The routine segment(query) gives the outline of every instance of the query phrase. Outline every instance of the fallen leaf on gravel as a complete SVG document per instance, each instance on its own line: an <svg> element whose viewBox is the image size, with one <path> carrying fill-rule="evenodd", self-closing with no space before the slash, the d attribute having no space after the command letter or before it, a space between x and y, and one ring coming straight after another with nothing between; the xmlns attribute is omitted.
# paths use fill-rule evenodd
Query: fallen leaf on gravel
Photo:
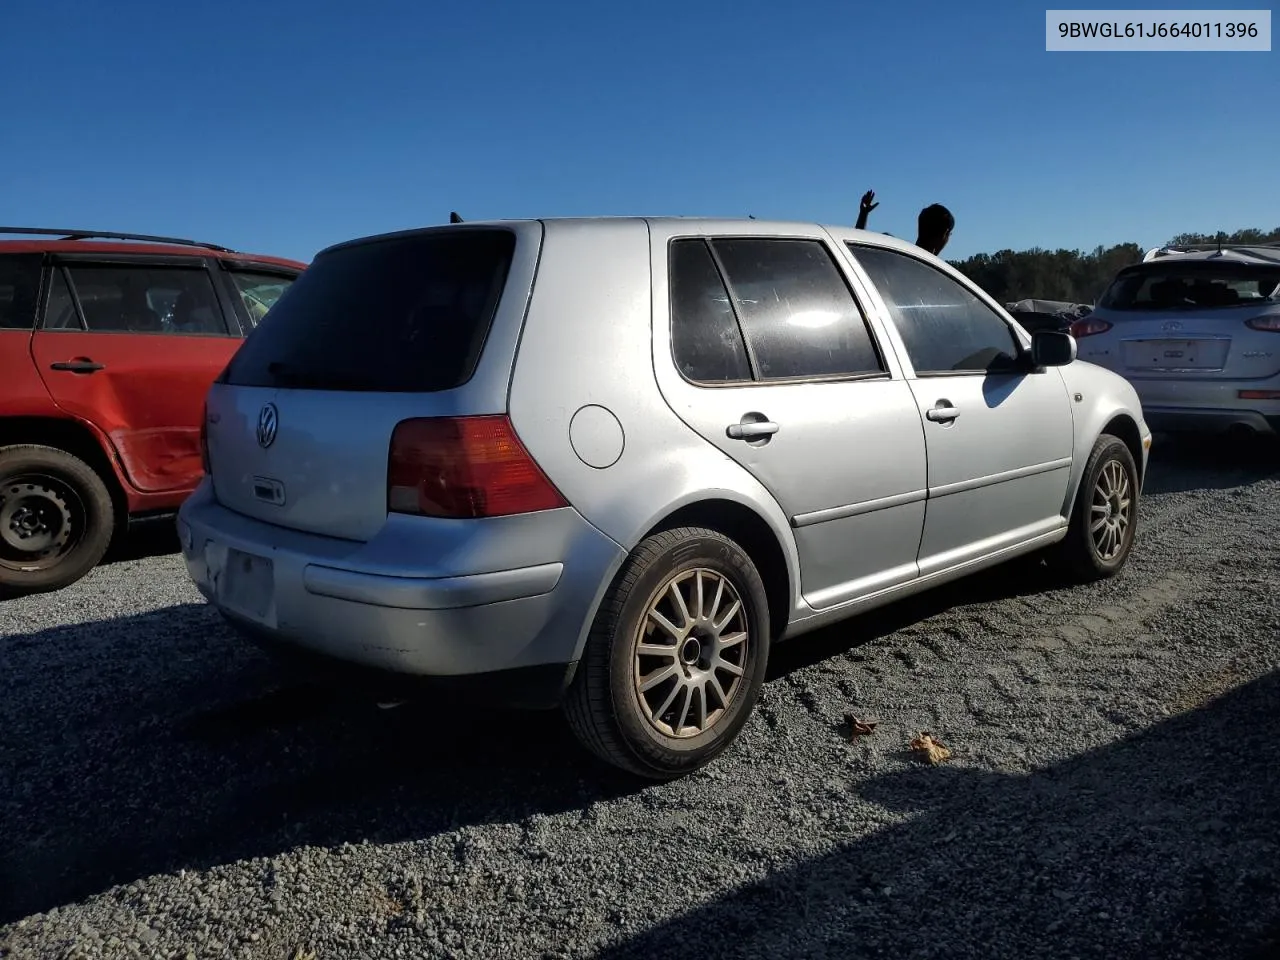
<svg viewBox="0 0 1280 960"><path fill-rule="evenodd" d="M292 960L316 960L316 955L315 951L307 950L300 946L295 951Z"/></svg>
<svg viewBox="0 0 1280 960"><path fill-rule="evenodd" d="M914 752L920 754L924 760L931 764L936 765L950 758L950 751L940 742L935 739L928 731L922 733L910 742L910 749Z"/></svg>
<svg viewBox="0 0 1280 960"><path fill-rule="evenodd" d="M850 725L850 739L853 740L860 736L864 736L872 734L878 725L878 721L860 719L851 714L846 714L844 719Z"/></svg>

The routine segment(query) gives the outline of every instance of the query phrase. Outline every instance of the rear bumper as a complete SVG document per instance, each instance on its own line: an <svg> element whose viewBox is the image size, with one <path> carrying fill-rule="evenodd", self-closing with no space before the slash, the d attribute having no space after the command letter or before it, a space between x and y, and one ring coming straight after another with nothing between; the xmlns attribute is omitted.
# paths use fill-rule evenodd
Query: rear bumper
<svg viewBox="0 0 1280 960"><path fill-rule="evenodd" d="M485 681L536 674L553 688L570 672L606 576L620 558L621 548L570 508L491 521L435 521L392 515L382 533L367 543L353 543L281 528L232 512L214 501L206 482L182 507L178 521L179 539L190 576L202 594L233 623L259 643L314 666L325 663L362 668L350 676L353 687L371 678L382 688L426 678ZM269 560L269 568L242 568L240 554Z"/></svg>
<svg viewBox="0 0 1280 960"><path fill-rule="evenodd" d="M1234 428L1247 427L1261 433L1277 433L1280 422L1280 399L1243 399L1240 392L1280 390L1280 377L1266 380L1131 380L1141 399L1145 419L1153 430L1164 432L1191 432L1210 433L1225 432Z"/></svg>
<svg viewBox="0 0 1280 960"><path fill-rule="evenodd" d="M1194 408L1144 408L1144 415L1153 430L1168 433L1223 433L1243 427L1251 429L1261 434L1280 434L1280 416L1266 416L1256 411L1242 410L1206 410Z"/></svg>

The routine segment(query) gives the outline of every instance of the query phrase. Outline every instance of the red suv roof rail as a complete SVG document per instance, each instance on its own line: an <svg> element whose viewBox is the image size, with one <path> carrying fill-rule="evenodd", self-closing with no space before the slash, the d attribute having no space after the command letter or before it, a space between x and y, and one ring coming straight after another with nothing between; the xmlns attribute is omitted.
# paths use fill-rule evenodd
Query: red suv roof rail
<svg viewBox="0 0 1280 960"><path fill-rule="evenodd" d="M180 238L141 234L103 231L69 230L46 228L0 226L0 234L44 236L57 236L61 239L70 240L93 239L116 239L199 247L220 252L234 252L229 248L209 243Z"/></svg>

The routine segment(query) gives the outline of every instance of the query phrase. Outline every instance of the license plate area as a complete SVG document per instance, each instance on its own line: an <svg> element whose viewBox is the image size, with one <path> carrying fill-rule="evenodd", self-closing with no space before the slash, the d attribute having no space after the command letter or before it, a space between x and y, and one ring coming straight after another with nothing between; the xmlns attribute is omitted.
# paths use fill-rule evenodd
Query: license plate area
<svg viewBox="0 0 1280 960"><path fill-rule="evenodd" d="M273 625L275 616L274 564L272 558L260 556L228 547L219 575L216 594L220 603L229 610L261 623Z"/></svg>
<svg viewBox="0 0 1280 960"><path fill-rule="evenodd" d="M1126 341L1124 345L1126 367L1133 369L1178 371L1183 370L1209 371L1223 369L1230 340L1210 339L1151 339Z"/></svg>

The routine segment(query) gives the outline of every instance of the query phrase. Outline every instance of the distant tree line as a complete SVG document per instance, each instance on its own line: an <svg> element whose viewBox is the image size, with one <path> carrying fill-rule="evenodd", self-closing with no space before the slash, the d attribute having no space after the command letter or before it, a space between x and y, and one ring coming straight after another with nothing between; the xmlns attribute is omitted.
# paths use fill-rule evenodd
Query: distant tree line
<svg viewBox="0 0 1280 960"><path fill-rule="evenodd" d="M1091 252L1061 249L1054 251L1037 248L1023 251L1003 250L993 254L979 254L962 261L950 261L953 265L1000 302L1010 302L1027 298L1093 304L1121 268L1141 260L1145 250L1134 242L1107 247L1098 246ZM1280 226L1270 231L1247 229L1230 233L1205 234L1183 233L1171 239L1169 245L1206 244L1259 244L1280 242Z"/></svg>

